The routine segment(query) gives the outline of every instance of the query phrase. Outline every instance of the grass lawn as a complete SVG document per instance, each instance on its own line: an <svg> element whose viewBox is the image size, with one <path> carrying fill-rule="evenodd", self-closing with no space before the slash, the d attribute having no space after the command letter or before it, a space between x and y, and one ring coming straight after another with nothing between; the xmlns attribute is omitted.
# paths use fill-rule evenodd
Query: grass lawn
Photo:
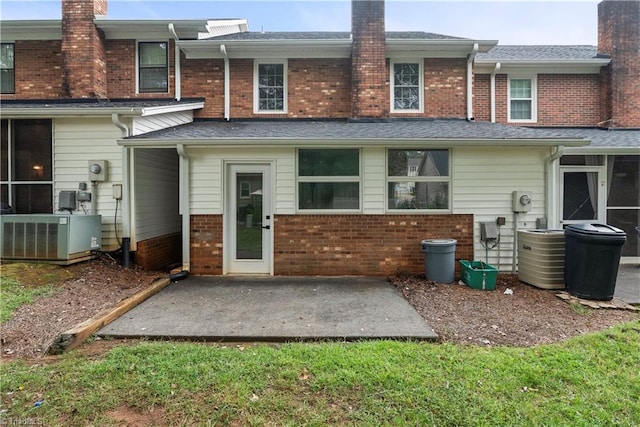
<svg viewBox="0 0 640 427"><path fill-rule="evenodd" d="M146 342L133 346L119 346L97 361L74 351L53 364L35 365L18 361L0 364L2 407L0 423L29 419L45 425L110 425L114 413L152 414L170 425L350 425L521 426L636 426L640 415L640 321L634 321L600 333L574 338L565 343L529 348L487 348L441 344L383 341L348 343L300 343L241 347L169 342Z"/></svg>

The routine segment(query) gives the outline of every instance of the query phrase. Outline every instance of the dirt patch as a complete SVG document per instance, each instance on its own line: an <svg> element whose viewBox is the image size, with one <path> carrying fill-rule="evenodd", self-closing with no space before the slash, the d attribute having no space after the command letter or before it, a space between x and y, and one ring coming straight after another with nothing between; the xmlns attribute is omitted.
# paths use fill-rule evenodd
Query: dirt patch
<svg viewBox="0 0 640 427"><path fill-rule="evenodd" d="M169 275L158 272L147 272L137 268L124 269L112 258L104 256L99 259L64 267L47 265L47 266L20 263L3 265L3 274L12 275L26 286L52 285L56 288L50 296L37 298L32 304L21 306L9 320L0 326L2 358L41 358L50 344L59 334L96 315L116 306L119 302L147 288L157 279ZM43 274L33 274L38 271L47 273L46 280L42 280Z"/></svg>
<svg viewBox="0 0 640 427"><path fill-rule="evenodd" d="M500 274L496 282L496 290L490 291L473 289L463 284L439 284L426 280L422 275L400 274L388 278L443 340L462 344L528 346L563 341L570 337L605 329L616 324L640 318L637 312L614 309L592 309L563 301L555 295L558 291L540 289L519 281L517 275Z"/></svg>
<svg viewBox="0 0 640 427"><path fill-rule="evenodd" d="M500 274L494 291L474 290L465 285L454 284L444 285L425 280L423 275L399 274L388 278L444 341L466 344L526 346L563 341L570 337L607 328L616 324L640 318L638 313L623 310L601 309L597 310L569 304L555 296L556 291L543 290L520 282L516 275ZM122 300L149 287L159 278L168 277L167 273L144 271L136 268L126 269L109 257L65 267L37 267L27 264L14 264L11 270L27 287L53 283L57 287L51 296L39 298L32 304L21 307L12 318L0 326L2 359L20 358L33 359L46 363L45 350L59 334L92 317L114 307ZM117 341L98 341L84 345L80 351L89 357L98 357L121 343ZM8 274L8 265L3 267L3 275ZM513 294L504 294L508 288ZM48 279L39 282L46 274Z"/></svg>

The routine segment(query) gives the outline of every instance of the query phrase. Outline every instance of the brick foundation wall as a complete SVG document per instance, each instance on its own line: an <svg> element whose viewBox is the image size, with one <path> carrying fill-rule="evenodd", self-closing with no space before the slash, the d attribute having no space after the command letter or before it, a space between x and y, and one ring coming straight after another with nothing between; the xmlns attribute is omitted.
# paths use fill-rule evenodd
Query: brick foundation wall
<svg viewBox="0 0 640 427"><path fill-rule="evenodd" d="M192 215L190 218L190 228L191 232L190 239L190 273L196 275L221 275L223 271L223 219L222 215Z"/></svg>
<svg viewBox="0 0 640 427"><path fill-rule="evenodd" d="M171 264L181 263L182 259L182 250L181 232L154 238L142 241L137 243L137 249L135 253L134 260L135 264L142 266L145 270L152 271L166 271Z"/></svg>
<svg viewBox="0 0 640 427"><path fill-rule="evenodd" d="M275 234L274 267L276 275L362 275L379 276L392 274L398 271L417 273L424 273L424 257L420 243L423 239L434 238L452 238L457 240L456 251L456 260L473 258L473 215L276 215L274 222L274 230ZM459 276L459 269L457 264L456 269Z"/></svg>

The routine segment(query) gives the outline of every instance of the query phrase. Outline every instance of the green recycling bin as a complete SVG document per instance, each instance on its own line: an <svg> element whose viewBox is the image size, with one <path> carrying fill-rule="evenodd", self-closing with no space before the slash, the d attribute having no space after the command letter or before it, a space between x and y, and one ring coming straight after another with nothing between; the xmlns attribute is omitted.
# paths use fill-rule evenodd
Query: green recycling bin
<svg viewBox="0 0 640 427"><path fill-rule="evenodd" d="M565 256L564 279L569 293L580 298L607 301L613 298L622 248L626 240L626 232L610 225L589 223L568 225L565 229Z"/></svg>
<svg viewBox="0 0 640 427"><path fill-rule="evenodd" d="M425 279L441 283L451 283L455 281L455 251L457 241L453 239L428 239L421 242L424 255Z"/></svg>

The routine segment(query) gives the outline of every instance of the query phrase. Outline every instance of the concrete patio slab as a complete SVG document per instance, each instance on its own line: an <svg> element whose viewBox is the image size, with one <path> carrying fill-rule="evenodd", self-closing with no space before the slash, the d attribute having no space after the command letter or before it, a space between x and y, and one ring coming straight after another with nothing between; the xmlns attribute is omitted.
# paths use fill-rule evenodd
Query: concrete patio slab
<svg viewBox="0 0 640 427"><path fill-rule="evenodd" d="M629 304L636 305L640 305L640 267L636 264L620 264L619 266L617 278L615 287L614 296Z"/></svg>
<svg viewBox="0 0 640 427"><path fill-rule="evenodd" d="M217 341L272 341L334 339L348 340L382 338L429 340L437 340L438 336L425 321L385 278L345 277L334 278L320 277L193 277L170 285L99 331L98 336L120 338L131 337L172 338Z"/></svg>

